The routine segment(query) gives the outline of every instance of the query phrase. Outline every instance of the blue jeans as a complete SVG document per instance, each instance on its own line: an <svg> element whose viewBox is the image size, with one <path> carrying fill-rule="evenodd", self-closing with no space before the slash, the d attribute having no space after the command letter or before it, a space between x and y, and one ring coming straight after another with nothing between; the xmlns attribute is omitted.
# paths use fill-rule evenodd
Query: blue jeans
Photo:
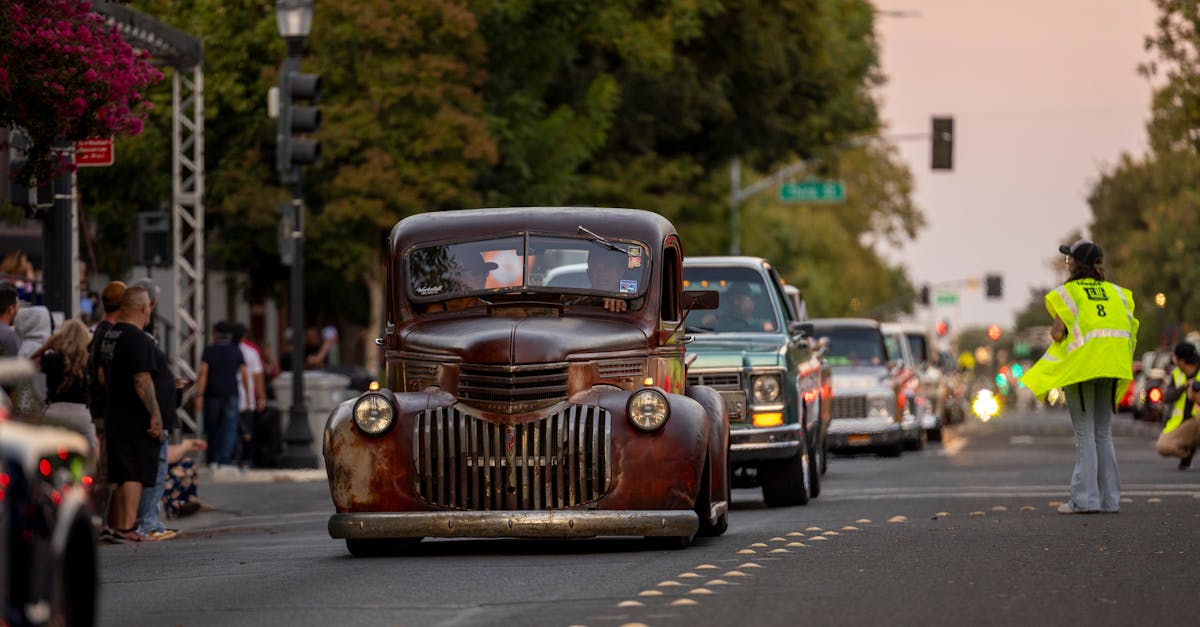
<svg viewBox="0 0 1200 627"><path fill-rule="evenodd" d="M1065 387L1066 400L1075 434L1076 462L1070 484L1070 501L1077 509L1086 510L1118 511L1120 504L1119 475L1112 436L1112 419L1114 399L1114 381L1110 379L1094 379Z"/></svg>
<svg viewBox="0 0 1200 627"><path fill-rule="evenodd" d="M212 462L224 465L231 465L234 451L236 444L239 414L238 397L234 395L229 397L204 397L204 420L209 452L207 459Z"/></svg>
<svg viewBox="0 0 1200 627"><path fill-rule="evenodd" d="M158 519L159 507L163 497L167 467L169 431L164 430L164 437L159 455L159 461L155 484L151 486L144 485L140 497L137 513L137 528L141 533L146 534L157 531L162 531L166 529Z"/></svg>

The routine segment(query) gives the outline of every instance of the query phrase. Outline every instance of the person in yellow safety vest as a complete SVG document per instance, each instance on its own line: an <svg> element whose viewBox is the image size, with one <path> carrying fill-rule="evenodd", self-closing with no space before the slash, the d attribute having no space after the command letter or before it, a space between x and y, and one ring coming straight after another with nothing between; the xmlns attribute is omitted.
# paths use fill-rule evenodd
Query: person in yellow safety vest
<svg viewBox="0 0 1200 627"><path fill-rule="evenodd" d="M1070 498L1057 509L1063 514L1118 511L1120 500L1119 476L1112 437L1112 417L1117 403L1132 377L1132 359L1139 324L1134 315L1134 301L1130 291L1106 280L1101 246L1089 240L1084 239L1058 249L1065 255L1069 278L1063 285L1044 296L1045 304L1053 320L1051 334L1054 342L1039 361L1020 380L1042 401L1052 389L1062 387L1075 434L1076 461L1069 487Z"/></svg>
<svg viewBox="0 0 1200 627"><path fill-rule="evenodd" d="M1200 402L1200 353L1195 345L1186 341L1181 341L1174 348L1173 360L1175 365L1170 386L1164 391L1163 402L1171 406L1171 411L1156 444L1156 451L1164 457L1180 457L1178 469L1183 470L1190 468L1195 449L1200 443L1200 420L1194 418L1196 402Z"/></svg>

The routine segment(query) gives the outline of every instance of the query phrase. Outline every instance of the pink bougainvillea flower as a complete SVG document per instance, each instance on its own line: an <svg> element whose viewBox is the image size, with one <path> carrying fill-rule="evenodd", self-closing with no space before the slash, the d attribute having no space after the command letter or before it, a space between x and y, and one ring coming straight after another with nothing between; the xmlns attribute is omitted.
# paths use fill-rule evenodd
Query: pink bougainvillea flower
<svg viewBox="0 0 1200 627"><path fill-rule="evenodd" d="M146 112L144 90L162 79L162 74L149 63L149 52L132 48L114 27L105 26L104 18L92 12L88 0L0 0L0 59L0 126L20 126L30 138L27 167L19 174L22 182L47 178L68 168L50 152L54 142L140 133Z"/></svg>

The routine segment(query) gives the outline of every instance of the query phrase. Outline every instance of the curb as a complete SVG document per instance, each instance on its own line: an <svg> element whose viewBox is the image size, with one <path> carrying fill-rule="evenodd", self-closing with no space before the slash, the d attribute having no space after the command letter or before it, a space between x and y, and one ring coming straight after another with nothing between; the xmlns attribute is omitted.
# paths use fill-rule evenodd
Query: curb
<svg viewBox="0 0 1200 627"><path fill-rule="evenodd" d="M326 470L320 468L314 469L240 469L231 467L214 470L205 467L197 469L198 477L203 483L216 484L239 483L259 483L313 481L323 481L327 480Z"/></svg>

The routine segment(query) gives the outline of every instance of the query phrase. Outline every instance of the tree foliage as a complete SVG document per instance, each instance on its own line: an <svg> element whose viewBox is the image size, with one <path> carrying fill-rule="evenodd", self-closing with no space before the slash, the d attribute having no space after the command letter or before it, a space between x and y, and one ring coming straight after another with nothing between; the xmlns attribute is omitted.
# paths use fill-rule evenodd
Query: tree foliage
<svg viewBox="0 0 1200 627"><path fill-rule="evenodd" d="M1105 248L1109 276L1134 291L1142 324L1139 347L1149 349L1196 325L1195 311L1200 311L1200 292L1191 288L1200 283L1200 225L1195 217L1200 214L1200 194L1195 186L1200 177L1200 4L1195 0L1156 0L1159 13L1155 32L1146 37L1146 49L1154 56L1140 68L1156 87L1152 103L1152 115L1146 126L1150 148L1142 158L1124 155L1117 164L1103 172L1087 197L1093 213L1092 235ZM1166 299L1164 310L1157 313L1153 297L1162 292Z"/></svg>
<svg viewBox="0 0 1200 627"><path fill-rule="evenodd" d="M853 138L878 134L880 126L873 90L881 83L871 3L863 0L324 0L318 3L302 69L322 74L322 163L304 170L306 261L312 308L363 321L366 294L378 287L382 238L397 220L417 212L466 207L570 204L638 207L660 212L679 226L689 255L723 253L729 245L729 162L737 156L745 164L744 179L750 182L795 159L807 159L816 175L843 178L849 191L847 204L835 208L781 204L765 193L742 206L744 250L773 260L809 296L810 310L825 315L895 311L911 304L912 288L902 269L885 264L875 249L911 240L924 222L911 200L911 176L893 149L879 143L853 149ZM265 92L275 81L284 52L269 0L139 0L133 5L205 41L206 208L210 259L233 269L252 268L250 289L262 294L286 283L276 247L276 204L288 196L276 183L274 121L267 119ZM134 211L159 209L169 192L169 112L159 106L142 137L121 144L118 167L87 174L83 182L90 208L113 251L102 256L111 264L125 263L122 228ZM165 90L157 90L154 102L168 101Z"/></svg>
<svg viewBox="0 0 1200 627"><path fill-rule="evenodd" d="M51 152L55 142L121 135L136 135L142 131L142 119L149 105L141 92L163 77L147 60L148 55L134 50L113 27L107 27L101 17L91 11L91 3L86 0L8 0L0 3L0 127L21 127L27 136L27 163L18 176L18 182L44 181L66 170L71 164L60 162Z"/></svg>

